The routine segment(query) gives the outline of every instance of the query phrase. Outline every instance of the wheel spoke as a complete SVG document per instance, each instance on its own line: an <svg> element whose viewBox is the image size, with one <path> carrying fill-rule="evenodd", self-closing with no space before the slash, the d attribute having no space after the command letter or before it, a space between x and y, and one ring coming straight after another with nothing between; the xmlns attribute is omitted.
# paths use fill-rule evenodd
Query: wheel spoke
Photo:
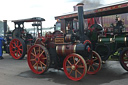
<svg viewBox="0 0 128 85"><path fill-rule="evenodd" d="M69 76L71 74L73 70L71 69L70 74L69 72Z"/></svg>
<svg viewBox="0 0 128 85"><path fill-rule="evenodd" d="M99 66L99 63L92 63L95 65Z"/></svg>
<svg viewBox="0 0 128 85"><path fill-rule="evenodd" d="M75 65L75 60L73 55L73 60Z"/></svg>
<svg viewBox="0 0 128 85"><path fill-rule="evenodd" d="M16 47L18 47L18 43L17 42L19 41L14 42L16 43Z"/></svg>
<svg viewBox="0 0 128 85"><path fill-rule="evenodd" d="M46 60L47 58L46 56L45 58L41 58L41 59Z"/></svg>
<svg viewBox="0 0 128 85"><path fill-rule="evenodd" d="M88 71L90 71L90 67L92 66L89 65Z"/></svg>
<svg viewBox="0 0 128 85"><path fill-rule="evenodd" d="M80 58L76 63L75 65L76 65L80 62Z"/></svg>
<svg viewBox="0 0 128 85"><path fill-rule="evenodd" d="M66 66L66 68L71 68L71 66Z"/></svg>
<svg viewBox="0 0 128 85"><path fill-rule="evenodd" d="M84 68L84 66L80 65L79 64L78 68Z"/></svg>
<svg viewBox="0 0 128 85"><path fill-rule="evenodd" d="M34 59L30 59L30 61L37 61Z"/></svg>
<svg viewBox="0 0 128 85"><path fill-rule="evenodd" d="M37 55L33 55L35 54L31 52L31 53L35 58L36 56Z"/></svg>
<svg viewBox="0 0 128 85"><path fill-rule="evenodd" d="M42 53L38 56L40 57L44 52L43 50Z"/></svg>
<svg viewBox="0 0 128 85"><path fill-rule="evenodd" d="M16 52L16 57L18 57L18 52Z"/></svg>
<svg viewBox="0 0 128 85"><path fill-rule="evenodd" d="M46 64L44 64L44 63L40 61L40 63L44 65L46 68Z"/></svg>
<svg viewBox="0 0 128 85"><path fill-rule="evenodd" d="M13 48L11 49L15 49L15 48L11 43L10 46Z"/></svg>
<svg viewBox="0 0 128 85"><path fill-rule="evenodd" d="M77 78L77 71L75 69L75 78Z"/></svg>
<svg viewBox="0 0 128 85"><path fill-rule="evenodd" d="M42 64L40 63L42 71L44 70Z"/></svg>
<svg viewBox="0 0 128 85"><path fill-rule="evenodd" d="M92 60L94 61L93 62L99 59L97 58Z"/></svg>
<svg viewBox="0 0 128 85"><path fill-rule="evenodd" d="M22 51L23 50L19 48L18 50Z"/></svg>
<svg viewBox="0 0 128 85"><path fill-rule="evenodd" d="M36 52L34 47L34 53L36 56Z"/></svg>
<svg viewBox="0 0 128 85"><path fill-rule="evenodd" d="M67 60L70 65L72 65L70 61L68 60Z"/></svg>
<svg viewBox="0 0 128 85"><path fill-rule="evenodd" d="M33 66L33 67L37 65L37 64L36 62Z"/></svg>
<svg viewBox="0 0 128 85"><path fill-rule="evenodd" d="M21 47L23 45L21 44L17 47Z"/></svg>
<svg viewBox="0 0 128 85"><path fill-rule="evenodd" d="M22 55L19 50L18 52L20 56Z"/></svg>
<svg viewBox="0 0 128 85"><path fill-rule="evenodd" d="M14 40L13 44L16 46L17 46Z"/></svg>
<svg viewBox="0 0 128 85"><path fill-rule="evenodd" d="M76 71L81 75L83 74L77 70Z"/></svg>
<svg viewBox="0 0 128 85"><path fill-rule="evenodd" d="M91 64L91 66L94 72L96 70L94 68Z"/></svg>
<svg viewBox="0 0 128 85"><path fill-rule="evenodd" d="M15 55L16 51L16 49L15 51L10 51L13 52Z"/></svg>

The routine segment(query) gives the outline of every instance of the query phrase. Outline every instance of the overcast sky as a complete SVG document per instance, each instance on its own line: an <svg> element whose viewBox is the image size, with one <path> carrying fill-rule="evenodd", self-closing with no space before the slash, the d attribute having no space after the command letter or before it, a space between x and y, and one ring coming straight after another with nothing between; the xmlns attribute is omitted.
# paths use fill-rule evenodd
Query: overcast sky
<svg viewBox="0 0 128 85"><path fill-rule="evenodd" d="M35 17L42 17L46 19L45 23L44 21L43 23L43 27L50 27L54 25L56 21L55 21L54 17L58 15L61 15L65 13L72 12L73 10L73 6L77 4L77 3L83 1L81 0L0 0L0 20L8 20L8 21L12 20L28 18ZM103 4L108 4L116 2L122 1L124 0L101 0ZM12 29L12 25L10 24L9 25Z"/></svg>

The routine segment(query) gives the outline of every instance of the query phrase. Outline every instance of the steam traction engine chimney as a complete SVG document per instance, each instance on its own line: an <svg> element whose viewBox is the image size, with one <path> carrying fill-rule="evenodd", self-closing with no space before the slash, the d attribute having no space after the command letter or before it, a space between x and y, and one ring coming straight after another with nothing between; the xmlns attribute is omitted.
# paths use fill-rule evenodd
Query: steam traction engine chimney
<svg viewBox="0 0 128 85"><path fill-rule="evenodd" d="M78 17L79 25L79 29L80 41L83 42L84 42L85 38L84 40L84 23L83 18L84 20L83 15L83 5L85 4L81 3L79 3L77 4L78 8Z"/></svg>
<svg viewBox="0 0 128 85"><path fill-rule="evenodd" d="M83 19L84 21L83 14L83 3L79 3L78 5L77 3L78 9L78 14L79 26L79 30L78 34L79 36L80 42L75 44L59 45L56 46L56 50L57 54L63 56L68 55L72 53L77 53L78 54L87 56L92 53L91 49L92 50L91 42L87 39L89 38L84 34L84 24ZM66 35L65 40L67 42L72 42L71 35Z"/></svg>
<svg viewBox="0 0 128 85"><path fill-rule="evenodd" d="M4 32L4 38L7 31L7 20L3 20Z"/></svg>

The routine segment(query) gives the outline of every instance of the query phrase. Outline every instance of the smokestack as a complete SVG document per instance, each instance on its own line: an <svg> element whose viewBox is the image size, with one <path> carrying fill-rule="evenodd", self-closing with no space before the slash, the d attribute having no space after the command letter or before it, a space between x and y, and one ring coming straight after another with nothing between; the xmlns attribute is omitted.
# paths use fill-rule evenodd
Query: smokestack
<svg viewBox="0 0 128 85"><path fill-rule="evenodd" d="M4 23L3 27L4 25L4 38L7 31L7 20L3 20L3 25Z"/></svg>
<svg viewBox="0 0 128 85"><path fill-rule="evenodd" d="M81 3L79 3L77 4L78 8L78 17L79 25L79 29L80 41L84 42L85 38L84 40L84 23L83 18L84 20L83 15L83 5L85 4Z"/></svg>

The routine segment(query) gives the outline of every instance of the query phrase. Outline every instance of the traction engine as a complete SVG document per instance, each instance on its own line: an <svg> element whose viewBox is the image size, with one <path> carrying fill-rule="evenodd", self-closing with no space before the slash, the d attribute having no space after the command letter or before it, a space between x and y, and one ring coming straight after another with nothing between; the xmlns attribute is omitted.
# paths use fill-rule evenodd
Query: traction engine
<svg viewBox="0 0 128 85"><path fill-rule="evenodd" d="M127 49L128 43L128 32L125 32L123 22L116 17L116 26L113 25L115 24L111 24L113 28L113 30L109 32L110 31L103 32L105 33L101 33L103 29L100 25L96 24L95 24L91 26L95 28L94 29L91 33L90 31L91 35L90 38L93 44L93 49L100 55L102 60L105 61L110 57L113 59L113 58L117 60L119 60L120 63L123 68L127 71L128 71L128 47Z"/></svg>
<svg viewBox="0 0 128 85"><path fill-rule="evenodd" d="M25 55L28 51L28 50L31 46L32 45L33 45L35 41L35 37L40 37L35 35L37 34L34 32L36 32L40 35L42 35L42 21L45 21L45 19L40 17L35 17L31 18L18 20L14 20L11 22L14 22L15 26L15 28L12 32L12 36L11 36L12 38L10 39L8 44L7 45L9 49L10 54L14 59L19 60L23 59ZM32 26L36 27L35 29L34 27L34 31L33 34L28 33L25 28L24 25L25 22L33 22Z"/></svg>
<svg viewBox="0 0 128 85"><path fill-rule="evenodd" d="M32 71L33 72L37 74L41 74L45 72L50 68L60 69L64 70L65 73L68 78L72 80L77 81L82 79L86 73L90 74L94 74L98 72L100 70L101 66L101 59L99 55L94 51L92 51L92 49L91 42L86 38L88 37L84 34L83 15L83 4L78 4L78 6L79 12L78 10L79 17L78 15L79 23L79 31L76 33L71 32L69 33L62 33L62 32L57 30L52 33L51 32L47 32L45 36L43 36L39 39L37 39L35 43L29 50L27 56L28 64L30 68Z"/></svg>

